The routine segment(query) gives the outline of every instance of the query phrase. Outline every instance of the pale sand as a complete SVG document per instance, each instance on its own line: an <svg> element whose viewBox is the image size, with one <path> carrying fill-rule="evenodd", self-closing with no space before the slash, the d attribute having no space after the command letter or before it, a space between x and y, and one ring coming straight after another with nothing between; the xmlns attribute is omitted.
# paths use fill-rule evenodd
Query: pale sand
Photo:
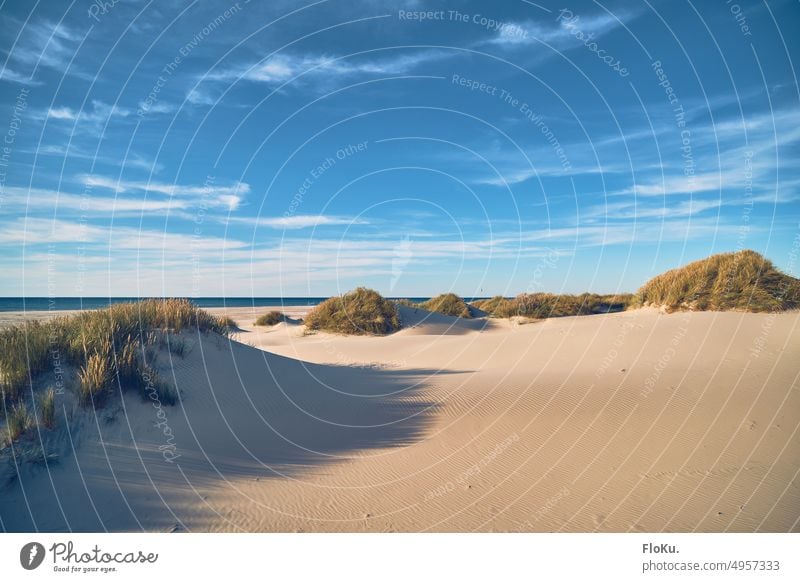
<svg viewBox="0 0 800 582"><path fill-rule="evenodd" d="M261 314L274 310L280 311L292 317L303 317L312 307L288 307L284 308L277 306L275 307L262 307L208 308L204 310L217 315L226 315L252 322ZM74 315L80 310L31 310L29 311L0 311L0 327L20 324L27 320L43 321L57 317Z"/></svg>
<svg viewBox="0 0 800 582"><path fill-rule="evenodd" d="M403 308L403 318L410 327L388 337L343 337L326 334L305 335L299 323L254 330L252 320L268 309L227 309L242 328L233 341L187 335L188 352L183 358L162 356L162 373L179 384L183 404L165 409L179 458L170 464L157 449L167 441L153 407L132 395L95 417L77 410L71 435L62 429L48 435L60 448L60 462L47 469L26 464L20 480L0 493L0 524L5 530L312 531L800 531L800 381L800 314L662 313L648 309L600 316L554 319L520 326L505 320L463 321Z"/></svg>

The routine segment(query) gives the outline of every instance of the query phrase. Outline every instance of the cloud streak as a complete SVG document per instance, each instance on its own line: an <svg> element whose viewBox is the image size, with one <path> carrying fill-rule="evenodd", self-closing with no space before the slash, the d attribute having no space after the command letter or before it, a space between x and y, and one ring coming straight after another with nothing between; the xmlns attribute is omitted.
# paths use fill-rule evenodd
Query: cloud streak
<svg viewBox="0 0 800 582"><path fill-rule="evenodd" d="M18 42L10 53L8 61L0 74L0 79L7 81L25 83L33 79L38 68L43 67L67 74L71 74L86 77L73 67L67 68L74 53L77 49L81 41L81 36L67 25L46 21L27 23L22 31Z"/></svg>
<svg viewBox="0 0 800 582"><path fill-rule="evenodd" d="M22 211L27 213L68 214L83 214L90 210L93 216L175 214L199 209L203 203L203 208L220 208L229 209L229 203L224 197L201 200L189 198L152 198L146 199L115 196L117 197L89 196L53 190L35 188L7 187L4 193L3 204L0 208L0 214L16 213Z"/></svg>
<svg viewBox="0 0 800 582"><path fill-rule="evenodd" d="M193 197L199 202L206 201L226 206L231 210L235 210L250 191L250 184L238 181L228 185L207 184L201 185L182 185L159 182L149 182L116 180L100 176L85 175L80 178L85 186L112 190L118 193L141 192L158 194L173 197Z"/></svg>
<svg viewBox="0 0 800 582"><path fill-rule="evenodd" d="M593 39L599 38L620 27L639 16L634 12L626 11L613 15L606 13L601 13L588 16L573 13L569 10L561 9L550 24L544 24L540 21L522 21L509 23L499 29L493 38L489 39L486 44L515 49L533 44L542 43L550 44L561 51L582 45L573 39L573 30L578 29Z"/></svg>
<svg viewBox="0 0 800 582"><path fill-rule="evenodd" d="M293 81L300 85L310 83L324 83L329 81L376 75L394 75L407 73L421 65L445 59L452 55L444 51L432 50L425 50L410 54L404 54L385 57L365 57L361 55L350 57L315 54L305 54L279 53L259 62L236 66L212 72L203 77L203 81L231 82L241 80L277 86ZM194 103L206 103L209 99L203 91L194 90L189 94Z"/></svg>
<svg viewBox="0 0 800 582"><path fill-rule="evenodd" d="M365 225L370 223L363 219L353 217L324 215L290 215L292 216L268 217L230 217L225 219L226 222L231 223L243 224L274 229L293 230L315 227L338 225Z"/></svg>
<svg viewBox="0 0 800 582"><path fill-rule="evenodd" d="M150 252L155 259L167 253L185 259L193 252L216 252L247 247L246 243L234 239L205 236L201 238L186 234L121 226L117 227L109 227L88 223L56 219L34 218L20 218L0 226L0 243L27 245L48 245L60 243L77 243L94 246L94 250L106 253L121 251ZM74 255L79 252L75 248L62 250L59 254Z"/></svg>

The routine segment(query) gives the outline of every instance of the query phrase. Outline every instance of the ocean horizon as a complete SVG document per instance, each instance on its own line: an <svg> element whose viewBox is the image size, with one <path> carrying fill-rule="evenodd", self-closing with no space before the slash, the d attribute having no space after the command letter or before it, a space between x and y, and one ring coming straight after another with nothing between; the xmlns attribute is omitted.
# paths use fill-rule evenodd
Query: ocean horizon
<svg viewBox="0 0 800 582"><path fill-rule="evenodd" d="M0 312L35 311L66 311L98 309L119 303L141 301L147 299L165 299L171 297L0 297ZM316 306L330 297L188 297L191 301L202 308L237 307L293 307ZM427 300L431 297L392 297L388 299L399 299L404 298L415 302ZM486 297L465 297L465 301L474 301Z"/></svg>

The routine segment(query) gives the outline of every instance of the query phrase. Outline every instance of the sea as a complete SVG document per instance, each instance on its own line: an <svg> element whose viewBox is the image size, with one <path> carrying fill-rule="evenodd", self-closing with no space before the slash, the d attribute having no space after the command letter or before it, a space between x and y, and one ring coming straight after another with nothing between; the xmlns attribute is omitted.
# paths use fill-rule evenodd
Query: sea
<svg viewBox="0 0 800 582"><path fill-rule="evenodd" d="M138 297L0 297L0 312L21 311L47 311L88 310L102 308L117 303L142 301L150 298ZM191 299L198 307L205 308L232 307L291 307L314 306L326 300L328 297L200 297ZM430 297L405 297L415 302L426 301ZM465 298L466 301L471 301L479 298Z"/></svg>

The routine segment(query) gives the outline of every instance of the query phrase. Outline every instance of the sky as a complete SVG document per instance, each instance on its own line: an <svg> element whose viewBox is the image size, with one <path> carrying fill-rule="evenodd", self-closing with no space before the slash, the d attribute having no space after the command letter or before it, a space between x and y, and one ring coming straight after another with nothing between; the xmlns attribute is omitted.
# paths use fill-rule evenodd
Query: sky
<svg viewBox="0 0 800 582"><path fill-rule="evenodd" d="M0 3L0 267L1 296L330 296L364 285L393 297L422 297L449 291L469 297L528 292L631 292L660 272L720 252L755 249L795 276L800 232L800 85L800 4L794 0L756 1L528 2L342 0L249 2L95 1L51 2L15 0Z"/></svg>

